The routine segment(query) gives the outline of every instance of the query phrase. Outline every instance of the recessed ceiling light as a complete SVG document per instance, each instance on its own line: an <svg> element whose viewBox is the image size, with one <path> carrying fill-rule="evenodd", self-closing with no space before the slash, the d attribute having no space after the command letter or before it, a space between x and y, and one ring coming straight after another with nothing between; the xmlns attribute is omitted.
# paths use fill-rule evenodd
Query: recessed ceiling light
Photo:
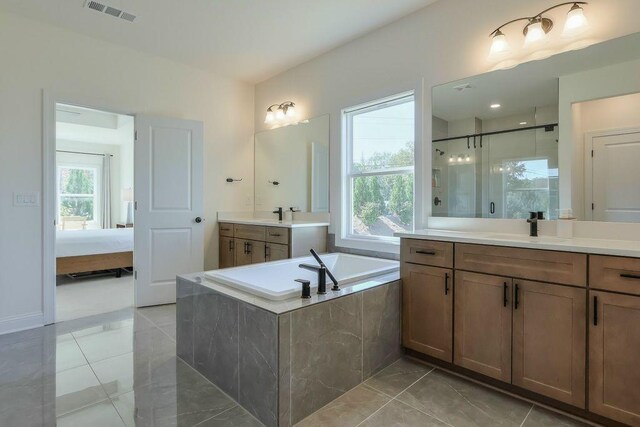
<svg viewBox="0 0 640 427"><path fill-rule="evenodd" d="M525 121L518 123L521 125L525 125L528 123Z"/></svg>
<svg viewBox="0 0 640 427"><path fill-rule="evenodd" d="M490 107L490 108L495 109L500 108L501 106L501 104L497 103L493 103L495 104L491 104Z"/></svg>

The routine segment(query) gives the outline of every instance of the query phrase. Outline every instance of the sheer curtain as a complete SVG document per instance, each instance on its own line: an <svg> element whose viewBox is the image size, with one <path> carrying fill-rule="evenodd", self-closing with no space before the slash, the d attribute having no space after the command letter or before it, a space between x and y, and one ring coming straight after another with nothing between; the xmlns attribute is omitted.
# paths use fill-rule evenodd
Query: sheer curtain
<svg viewBox="0 0 640 427"><path fill-rule="evenodd" d="M102 180L102 189L101 212L101 225L103 229L111 228L111 155L107 154L103 155Z"/></svg>

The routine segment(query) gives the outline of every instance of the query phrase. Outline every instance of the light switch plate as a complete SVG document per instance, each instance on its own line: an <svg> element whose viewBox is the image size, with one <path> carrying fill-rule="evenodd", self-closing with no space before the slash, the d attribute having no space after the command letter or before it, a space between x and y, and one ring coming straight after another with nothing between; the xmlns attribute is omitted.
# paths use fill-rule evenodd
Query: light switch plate
<svg viewBox="0 0 640 427"><path fill-rule="evenodd" d="M40 194L37 192L22 192L18 193L13 193L13 205L17 207L35 207L40 206Z"/></svg>

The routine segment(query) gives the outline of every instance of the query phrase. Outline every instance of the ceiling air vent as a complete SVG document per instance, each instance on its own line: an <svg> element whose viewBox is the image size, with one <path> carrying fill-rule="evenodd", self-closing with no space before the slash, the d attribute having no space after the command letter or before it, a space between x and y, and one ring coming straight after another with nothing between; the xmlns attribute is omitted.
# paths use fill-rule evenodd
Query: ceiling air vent
<svg viewBox="0 0 640 427"><path fill-rule="evenodd" d="M84 6L95 11L103 13L116 18L120 18L129 22L133 22L138 17L131 13L93 0L86 0Z"/></svg>
<svg viewBox="0 0 640 427"><path fill-rule="evenodd" d="M104 11L106 6L105 5L95 1L88 1L87 3L87 7L94 10L101 12L103 12Z"/></svg>
<svg viewBox="0 0 640 427"><path fill-rule="evenodd" d="M108 6L105 11L106 14L116 17L120 17L122 13L122 11L118 9Z"/></svg>

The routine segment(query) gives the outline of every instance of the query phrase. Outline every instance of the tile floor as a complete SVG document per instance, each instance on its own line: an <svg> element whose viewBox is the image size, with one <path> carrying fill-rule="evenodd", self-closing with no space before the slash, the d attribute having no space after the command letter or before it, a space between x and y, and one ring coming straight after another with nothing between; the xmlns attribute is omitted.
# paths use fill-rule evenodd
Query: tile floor
<svg viewBox="0 0 640 427"><path fill-rule="evenodd" d="M57 276L56 297L56 318L58 322L66 321L124 309L134 305L134 284L133 275L129 273L123 273L122 277L107 276L72 280L64 276Z"/></svg>
<svg viewBox="0 0 640 427"><path fill-rule="evenodd" d="M259 422L211 383L175 356L175 305L136 309L131 308L18 333L0 336L0 426L197 426L260 426ZM302 421L298 426L441 426L580 426L585 424L461 379L439 370L402 358L384 370Z"/></svg>

